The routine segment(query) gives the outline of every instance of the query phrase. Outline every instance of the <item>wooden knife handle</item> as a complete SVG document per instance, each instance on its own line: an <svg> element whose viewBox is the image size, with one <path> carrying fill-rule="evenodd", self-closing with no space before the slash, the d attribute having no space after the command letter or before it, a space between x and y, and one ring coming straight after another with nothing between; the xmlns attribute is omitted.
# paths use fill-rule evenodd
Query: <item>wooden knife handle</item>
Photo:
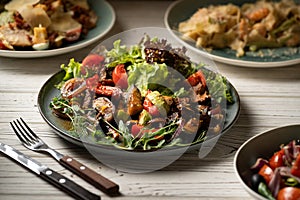
<svg viewBox="0 0 300 200"><path fill-rule="evenodd" d="M111 196L115 196L119 194L119 186L115 183L104 177L88 167L73 158L68 156L63 156L65 157L61 158L59 162L64 166L85 180L91 184L105 193Z"/></svg>
<svg viewBox="0 0 300 200"><path fill-rule="evenodd" d="M96 195L97 194L92 193L74 182L71 180L60 174L49 168L46 168L40 172L40 175L42 178L68 194L76 199L81 200L99 200L101 199L100 196Z"/></svg>

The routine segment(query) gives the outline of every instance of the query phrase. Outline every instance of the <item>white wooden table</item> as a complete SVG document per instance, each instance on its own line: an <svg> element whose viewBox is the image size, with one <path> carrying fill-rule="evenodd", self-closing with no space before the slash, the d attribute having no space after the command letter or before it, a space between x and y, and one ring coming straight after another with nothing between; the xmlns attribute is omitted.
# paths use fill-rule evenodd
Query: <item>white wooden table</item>
<svg viewBox="0 0 300 200"><path fill-rule="evenodd" d="M211 153L203 160L199 159L196 152L189 152L169 166L156 172L141 174L134 174L119 172L107 167L95 159L84 149L67 142L58 136L44 121L39 113L37 106L37 96L41 87L48 78L59 70L60 64L68 62L70 58L83 59L94 46L90 46L81 50L59 56L35 59L16 59L0 57L0 141L13 146L43 163L65 175L93 192L101 195L103 200L110 198L61 166L52 158L45 154L36 153L28 150L20 144L9 125L9 122L16 118L23 117L38 134L54 148L65 154L72 156L120 185L122 196L113 199L126 199L130 200L151 199L252 199L242 187L234 173L233 160L236 151L242 143L252 136L272 128L285 125L300 123L300 64L286 67L265 69L238 67L217 63L222 74L226 76L238 91L241 99L241 112L238 120L235 124L219 141ZM66 200L71 198L64 193L52 186L1 154L0 159L0 200L7 200L28 199L33 200ZM172 1L110 1L117 14L117 20L113 29L106 37L131 28L146 26L164 27L163 18L165 10Z"/></svg>

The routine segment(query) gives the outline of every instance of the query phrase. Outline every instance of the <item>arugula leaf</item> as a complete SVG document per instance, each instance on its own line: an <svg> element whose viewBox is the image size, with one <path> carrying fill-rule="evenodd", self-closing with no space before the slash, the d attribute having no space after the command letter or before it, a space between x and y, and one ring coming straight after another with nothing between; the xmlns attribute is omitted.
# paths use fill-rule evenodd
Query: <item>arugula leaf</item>
<svg viewBox="0 0 300 200"><path fill-rule="evenodd" d="M73 117L71 117L74 113L74 111L72 107L71 105L70 107L70 103L69 99L65 99L61 97L54 97L50 103L50 108L58 111L63 114L66 114L70 119Z"/></svg>

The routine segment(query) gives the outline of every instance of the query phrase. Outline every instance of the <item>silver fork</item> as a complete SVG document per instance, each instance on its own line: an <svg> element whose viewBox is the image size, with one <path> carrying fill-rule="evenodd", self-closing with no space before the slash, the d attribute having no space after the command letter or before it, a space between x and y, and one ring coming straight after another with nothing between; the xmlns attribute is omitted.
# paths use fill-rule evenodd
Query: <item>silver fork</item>
<svg viewBox="0 0 300 200"><path fill-rule="evenodd" d="M86 166L81 163L73 158L69 156L62 154L50 147L40 138L32 131L21 117L19 121L18 119L11 121L10 124L15 133L23 145L27 148L34 151L41 152L45 152L49 153L53 157L61 164L79 176L93 185L97 188L109 195L112 196L118 195L119 191L119 186Z"/></svg>

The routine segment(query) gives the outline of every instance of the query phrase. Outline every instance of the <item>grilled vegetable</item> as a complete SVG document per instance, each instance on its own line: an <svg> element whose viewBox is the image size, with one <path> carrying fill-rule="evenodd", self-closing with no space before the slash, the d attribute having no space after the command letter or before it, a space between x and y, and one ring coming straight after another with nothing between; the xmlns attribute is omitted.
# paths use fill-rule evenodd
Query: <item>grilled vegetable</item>
<svg viewBox="0 0 300 200"><path fill-rule="evenodd" d="M128 104L128 111L127 111L130 116L133 116L139 114L143 109L142 101L142 97L140 91L135 87L134 86L129 95Z"/></svg>

